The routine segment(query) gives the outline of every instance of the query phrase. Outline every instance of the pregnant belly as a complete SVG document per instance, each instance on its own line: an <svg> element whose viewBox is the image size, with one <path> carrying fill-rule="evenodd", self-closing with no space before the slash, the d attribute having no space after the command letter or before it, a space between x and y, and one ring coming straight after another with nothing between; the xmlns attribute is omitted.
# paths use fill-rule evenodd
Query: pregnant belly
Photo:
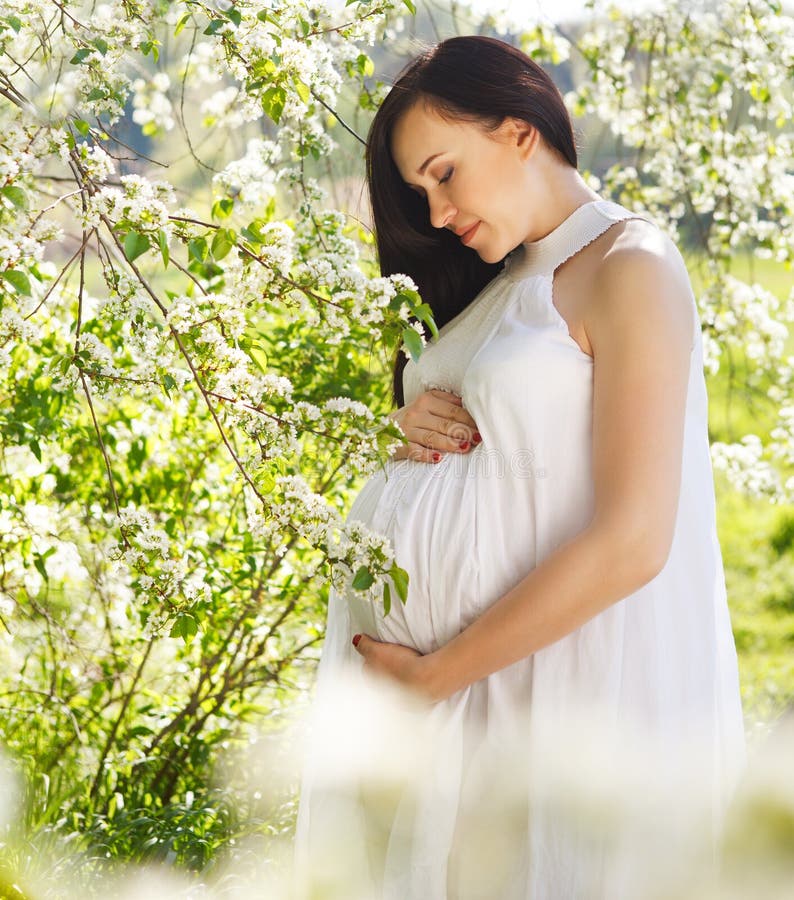
<svg viewBox="0 0 794 900"><path fill-rule="evenodd" d="M384 616L382 601L376 603L373 609L364 609L363 602L351 596L352 622L368 632L373 623L379 638L415 647L422 653L429 653L451 640L534 565L530 498L515 497L515 488L503 474L489 471L480 447L467 454L447 454L438 465L405 460L387 463L386 471L367 481L348 515L391 539L397 563L409 573L408 601L403 605L392 588L391 612ZM517 505L523 515L515 515Z"/></svg>

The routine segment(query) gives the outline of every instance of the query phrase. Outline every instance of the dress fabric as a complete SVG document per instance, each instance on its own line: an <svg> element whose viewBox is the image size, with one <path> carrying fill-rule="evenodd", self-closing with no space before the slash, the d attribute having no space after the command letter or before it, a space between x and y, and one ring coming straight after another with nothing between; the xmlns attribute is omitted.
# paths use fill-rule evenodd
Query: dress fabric
<svg viewBox="0 0 794 900"><path fill-rule="evenodd" d="M454 637L554 551L587 527L594 510L592 451L593 359L579 347L551 299L555 269L619 221L642 217L611 201L597 200L583 204L542 240L520 245L506 257L504 268L403 372L406 405L425 389L438 388L458 393L477 425L483 441L466 454L449 453L436 465L405 460L391 461L358 494L348 516L391 538L397 561L411 576L407 603L401 604L392 590L392 612L384 617L382 605L331 591L325 641L317 677L317 698L340 666L361 666L350 639L358 631L429 653ZM510 837L517 849L501 885L479 888L449 868L476 741L503 740L520 712L563 724L568 713L589 706L606 711L607 725L631 727L661 745L674 747L695 736L706 742L714 821L718 822L744 758L744 738L736 658L716 524L700 322L692 295L693 326L679 502L671 552L661 572L648 583L557 642L463 690L432 708L432 715L444 723L444 760L407 809L400 809L403 839L385 848L382 872L358 871L357 879L371 879L371 897L386 900L435 900L475 897L544 900L638 896L618 866L598 872L597 851L561 829L540 803L528 802L526 820ZM322 750L304 768L296 835L296 866L309 866L312 849L334 823L315 778Z"/></svg>

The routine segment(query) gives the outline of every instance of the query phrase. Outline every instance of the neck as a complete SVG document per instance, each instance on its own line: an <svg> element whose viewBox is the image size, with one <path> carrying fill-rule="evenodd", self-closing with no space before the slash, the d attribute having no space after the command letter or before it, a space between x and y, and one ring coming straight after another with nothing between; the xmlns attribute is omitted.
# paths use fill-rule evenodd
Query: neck
<svg viewBox="0 0 794 900"><path fill-rule="evenodd" d="M588 186L577 170L570 166L555 163L550 166L543 183L546 187L544 208L546 215L539 216L537 222L537 232L528 237L523 243L529 243L541 239L553 231L579 207L586 203L603 198Z"/></svg>

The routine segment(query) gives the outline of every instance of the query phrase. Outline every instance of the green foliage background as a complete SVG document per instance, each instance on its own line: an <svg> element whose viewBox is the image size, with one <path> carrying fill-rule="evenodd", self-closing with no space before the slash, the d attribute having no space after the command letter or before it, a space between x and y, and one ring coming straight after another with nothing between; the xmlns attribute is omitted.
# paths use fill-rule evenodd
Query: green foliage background
<svg viewBox="0 0 794 900"><path fill-rule="evenodd" d="M756 723L773 721L794 705L794 511L789 504L778 506L733 489L721 472L715 475L718 530L723 556L729 602L739 661L743 704L747 724L751 734ZM741 434L752 433L767 436L773 425L773 417L760 411L752 392L736 386L724 368L720 373L708 377L710 434L714 440L730 440ZM736 277L747 278L751 276L783 301L792 289L792 269L772 261L738 257L735 262ZM794 340L789 338L789 352L794 352Z"/></svg>
<svg viewBox="0 0 794 900"><path fill-rule="evenodd" d="M104 235L111 250L84 256L46 306L34 341L16 338L0 380L2 591L16 602L12 618L0 623L13 637L14 663L3 664L0 703L2 739L22 774L23 796L0 861L0 895L15 896L11 883L34 884L46 859L48 882L106 869L109 861L157 860L207 874L243 840L289 834L295 815L295 786L273 786L267 803L259 803L227 763L241 747L279 729L285 715L306 703L320 646L327 602L331 539L305 508L278 519L291 500L279 476L300 475L313 493L342 516L360 480L347 466L359 435L374 456L389 443L389 430L355 414L324 417L320 428L302 403L317 407L337 397L357 398L382 417L389 409L389 356L404 328L400 306L420 312L410 291L398 294L384 321L363 323L355 302L345 309L346 333L338 344L327 315L338 285L273 267L276 286L249 300L245 330L228 343L243 353L251 370L289 378L294 396L262 395L259 408L281 427L257 430L220 399L217 408L227 447L193 383L181 390L176 368L163 363L152 381L135 381L136 361L125 345L126 327L168 338L163 321L130 308L97 309L88 298L117 297L118 273L134 262L168 302L183 291L222 293L238 250L253 281L267 262L267 228L284 223L296 236L296 262L329 258L348 239L361 251L360 268L368 280L377 276L372 236L359 208L340 218L326 214L313 185L321 181L343 208L361 184L361 147L342 125L363 134L385 84L379 77L416 51L410 39L361 48L335 110L323 110L323 126L340 140L341 152L327 154L317 134L299 124L294 179L254 214L241 209L236 196L214 196L211 179L189 152L175 157L169 176L200 209L203 224L191 228L172 214L173 240L163 247L162 231L122 217ZM716 478L719 525L749 729L782 715L794 698L794 515L789 507L747 497L718 471ZM654 157L654 148L597 131L586 85L612 77L607 95L623 95L625 73L608 71L607 54L586 47L566 66L551 28L531 26L510 36L569 86L582 90L575 108L586 140L586 174L603 179L604 191L627 204L666 205L653 178L620 181L623 163ZM731 443L751 432L768 441L778 416L764 389L776 381L775 357L752 363L738 351L709 378L711 439ZM725 272L764 286L786 304L792 295L791 263L758 259L724 240L710 252L692 236L694 216L683 217L682 240L697 296L720 285ZM257 79L247 86L270 118L255 127L273 138L290 95L311 96L307 85L269 60L258 60ZM40 551L35 528L77 546L88 583L76 593L69 573L51 578L52 550ZM5 308L50 284L33 260L1 271ZM213 37L240 16L188 1L180 30ZM408 28L431 40L456 31L496 30L494 20L456 18L457 3L448 22L411 18ZM23 178L1 186L0 223L6 230L27 213L34 188ZM208 382L223 370L195 328L183 336L201 379ZM128 505L152 511L165 552L151 548L146 523L119 528L114 509ZM641 58L655 47L634 18L616 13L611 26ZM247 135L209 129L203 155L242 155ZM111 377L78 333L112 346L130 381ZM64 126L74 152L99 138L99 123L74 116ZM135 129L125 120L139 152L160 152L170 140L151 126ZM192 595L168 573L175 560L205 576L206 589ZM139 48L147 74L178 48L164 41ZM283 30L314 35L318 18L305 10ZM354 19L387 12L364 2L349 4ZM4 42L18 33L19 18L3 11ZM41 576L41 589L30 591L15 565ZM123 615L114 606L123 585L135 598ZM114 581L109 563L130 563L127 582ZM277 28L288 7L257 20ZM746 121L746 96L736 101L735 122ZM358 584L369 588L376 576L362 565ZM251 526L257 515L279 525L271 531ZM29 522L36 503L48 511L46 521ZM77 175L78 193L89 195L94 186ZM71 59L82 66L91 54L84 46ZM231 452L254 463L242 474ZM144 560L128 561L130 547L143 548ZM746 90L770 102L753 80ZM650 78L646 103L659 99ZM717 73L714 92L722 90L727 76ZM207 319L222 315L207 300ZM776 5L757 5L773 17ZM784 220L785 206L769 208Z"/></svg>

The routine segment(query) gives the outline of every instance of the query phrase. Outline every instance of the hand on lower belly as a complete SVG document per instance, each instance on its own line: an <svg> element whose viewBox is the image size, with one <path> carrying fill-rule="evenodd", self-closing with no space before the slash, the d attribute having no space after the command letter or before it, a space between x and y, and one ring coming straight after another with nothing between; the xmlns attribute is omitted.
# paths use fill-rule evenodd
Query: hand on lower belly
<svg viewBox="0 0 794 900"><path fill-rule="evenodd" d="M352 639L356 649L364 658L364 670L389 678L434 704L446 697L438 692L431 675L431 668L429 662L431 654L423 655L413 648L399 644L380 641L366 635L357 635Z"/></svg>

